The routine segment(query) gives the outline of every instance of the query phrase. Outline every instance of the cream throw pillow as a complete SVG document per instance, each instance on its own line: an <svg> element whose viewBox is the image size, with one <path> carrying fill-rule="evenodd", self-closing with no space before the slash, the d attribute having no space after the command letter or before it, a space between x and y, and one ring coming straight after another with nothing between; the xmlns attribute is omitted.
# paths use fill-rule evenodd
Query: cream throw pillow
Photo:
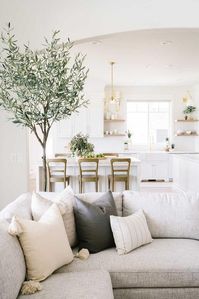
<svg viewBox="0 0 199 299"><path fill-rule="evenodd" d="M73 261L73 254L71 249L69 243L65 230L63 220L59 209L57 205L53 204L41 218L38 222L21 218L13 217L12 221L9 228L9 233L13 235L14 234L19 236L20 243L22 247L24 254L26 262L27 272L27 278L30 280L34 280L41 281L45 279L57 269L62 266L69 263Z"/></svg>
<svg viewBox="0 0 199 299"><path fill-rule="evenodd" d="M77 244L76 230L75 221L73 210L74 194L72 188L68 185L64 190L57 195L56 196L53 200L48 199L43 197L37 193L33 193L32 198L31 205L32 215L34 220L37 221L41 218L43 214L47 211L50 206L54 203L58 204L59 208L63 206L65 210L65 214L63 215L63 219L66 231L70 245L73 247Z"/></svg>
<svg viewBox="0 0 199 299"><path fill-rule="evenodd" d="M140 210L129 216L125 217L114 216L110 215L110 221L114 239L116 246L117 251L119 255L125 254L142 245L152 242L152 239L150 231L149 231L145 216L142 210Z"/></svg>

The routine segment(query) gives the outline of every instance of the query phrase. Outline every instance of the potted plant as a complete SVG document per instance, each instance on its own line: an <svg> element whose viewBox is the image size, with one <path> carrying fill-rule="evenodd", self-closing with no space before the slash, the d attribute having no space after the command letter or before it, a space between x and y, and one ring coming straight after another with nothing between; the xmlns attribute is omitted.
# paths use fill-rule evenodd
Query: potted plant
<svg viewBox="0 0 199 299"><path fill-rule="evenodd" d="M51 41L45 40L45 47L40 51L35 51L25 44L24 49L20 49L9 23L6 32L1 34L2 49L0 56L0 107L8 112L13 123L29 128L35 135L43 150L44 186L46 192L47 180L46 155L46 149L48 138L52 125L56 122L69 117L83 105L87 105L88 101L84 99L83 90L88 71L84 65L84 57L79 53L72 59L70 52L73 45L69 40L61 44L58 35L59 31L54 32Z"/></svg>
<svg viewBox="0 0 199 299"><path fill-rule="evenodd" d="M196 111L196 107L191 105L188 105L183 111L183 112L185 116L185 120L187 120L190 116L192 113Z"/></svg>
<svg viewBox="0 0 199 299"><path fill-rule="evenodd" d="M85 157L94 152L94 146L93 144L88 142L88 137L90 136L86 135L82 134L83 133L79 133L73 137L70 142L70 149L73 155L74 156L81 157Z"/></svg>

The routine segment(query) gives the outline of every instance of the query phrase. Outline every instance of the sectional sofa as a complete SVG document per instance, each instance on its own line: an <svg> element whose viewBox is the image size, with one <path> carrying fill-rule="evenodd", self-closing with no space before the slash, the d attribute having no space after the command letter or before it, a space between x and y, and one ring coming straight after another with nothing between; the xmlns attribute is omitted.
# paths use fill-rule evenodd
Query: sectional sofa
<svg viewBox="0 0 199 299"><path fill-rule="evenodd" d="M59 269L42 283L43 290L32 295L23 296L18 293L25 278L25 264L23 254L18 240L7 233L8 224L13 215L31 219L31 194L23 194L17 199L0 212L0 299L48 299L107 299L112 298L121 299L172 299L194 299L199 298L199 194L193 193L142 193L130 191L126 191L122 193L113 193L118 215L123 216L129 215L141 208L144 212L147 220L148 226L153 238L153 242L136 249L125 255L118 255L114 247L89 256L88 260L75 259L72 263ZM95 201L103 193L88 193L77 195L83 200L91 202ZM53 199L55 193L42 193L46 198Z"/></svg>

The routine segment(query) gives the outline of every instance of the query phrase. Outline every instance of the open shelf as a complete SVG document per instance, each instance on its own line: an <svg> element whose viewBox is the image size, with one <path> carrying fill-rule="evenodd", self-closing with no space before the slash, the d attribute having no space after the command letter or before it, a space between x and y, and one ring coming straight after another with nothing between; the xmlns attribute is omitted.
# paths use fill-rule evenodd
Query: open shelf
<svg viewBox="0 0 199 299"><path fill-rule="evenodd" d="M198 133L186 134L188 133L183 133L181 134L175 134L176 137L191 136L199 136L199 134Z"/></svg>
<svg viewBox="0 0 199 299"><path fill-rule="evenodd" d="M177 122L198 122L199 120L197 119L190 120L188 119L189 120L179 119L174 121Z"/></svg>
<svg viewBox="0 0 199 299"><path fill-rule="evenodd" d="M104 137L114 137L125 136L125 134L104 134Z"/></svg>
<svg viewBox="0 0 199 299"><path fill-rule="evenodd" d="M124 119L104 119L105 122L123 122L126 120Z"/></svg>

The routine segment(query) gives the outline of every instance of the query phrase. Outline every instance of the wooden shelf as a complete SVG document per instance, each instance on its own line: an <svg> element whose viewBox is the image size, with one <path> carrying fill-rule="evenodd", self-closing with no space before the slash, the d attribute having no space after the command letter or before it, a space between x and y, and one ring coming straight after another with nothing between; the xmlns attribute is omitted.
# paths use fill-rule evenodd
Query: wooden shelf
<svg viewBox="0 0 199 299"><path fill-rule="evenodd" d="M197 119L190 120L188 119L189 120L180 119L179 120L175 120L175 122L198 122L199 120Z"/></svg>
<svg viewBox="0 0 199 299"><path fill-rule="evenodd" d="M126 120L124 119L104 119L105 122L123 122Z"/></svg>
<svg viewBox="0 0 199 299"><path fill-rule="evenodd" d="M104 137L113 137L126 136L125 134L104 134Z"/></svg>
<svg viewBox="0 0 199 299"><path fill-rule="evenodd" d="M199 134L197 133L189 134L183 133L185 134L177 134L174 136L179 137L192 136L199 136Z"/></svg>

